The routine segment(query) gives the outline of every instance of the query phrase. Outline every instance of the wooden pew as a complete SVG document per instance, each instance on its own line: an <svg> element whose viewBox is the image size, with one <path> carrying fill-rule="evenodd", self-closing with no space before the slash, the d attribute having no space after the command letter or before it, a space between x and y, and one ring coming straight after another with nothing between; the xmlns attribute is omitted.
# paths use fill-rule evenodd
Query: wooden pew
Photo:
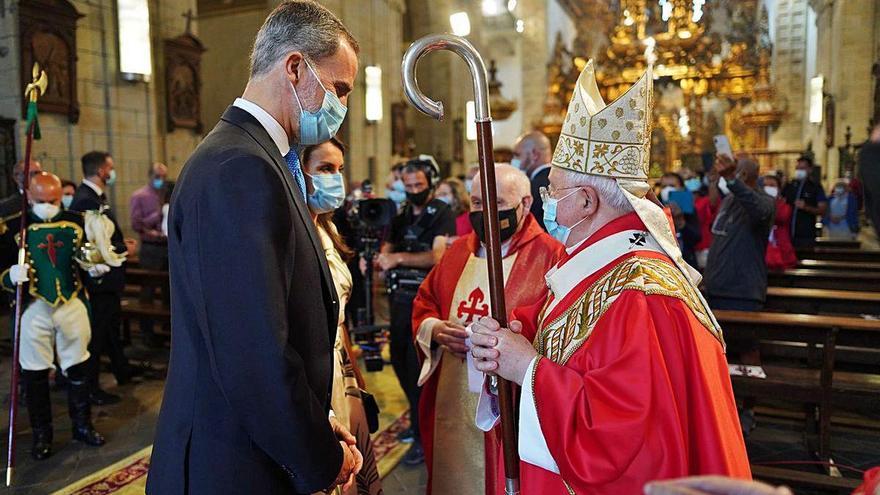
<svg viewBox="0 0 880 495"><path fill-rule="evenodd" d="M121 317L123 331L126 341L131 339L131 320L152 319L157 325L170 327L171 316L170 309L164 297L160 296L148 303L140 301L140 289L145 283L160 287L160 294L169 294L170 287L169 273L165 271L151 270L140 268L127 268L126 273L126 286L122 302Z"/></svg>
<svg viewBox="0 0 880 495"><path fill-rule="evenodd" d="M798 268L780 272L768 272L768 282L770 286L787 287L795 287L840 290L867 291L880 292L880 279L875 272L866 272L835 270L822 270Z"/></svg>
<svg viewBox="0 0 880 495"><path fill-rule="evenodd" d="M860 480L836 477L789 469L751 464L751 469L754 478L774 485L786 485L797 492L801 489L818 490L824 493L841 494L849 495L861 484Z"/></svg>
<svg viewBox="0 0 880 495"><path fill-rule="evenodd" d="M797 250L797 257L800 259L810 259L836 261L840 261L861 262L865 261L875 263L880 263L880 250L874 249L863 249L843 248L821 247L817 247L810 248L802 248Z"/></svg>
<svg viewBox="0 0 880 495"><path fill-rule="evenodd" d="M801 268L823 270L850 271L869 272L880 272L880 262L875 263L871 262L843 261L820 260L810 259L803 259L798 262L797 268Z"/></svg>
<svg viewBox="0 0 880 495"><path fill-rule="evenodd" d="M844 315L857 316L863 314L880 314L880 292L836 290L772 286L767 288L766 310L800 314L809 314Z"/></svg>
<svg viewBox="0 0 880 495"><path fill-rule="evenodd" d="M818 237L816 240L816 247L838 248L861 249L861 242L854 239L840 239L824 237Z"/></svg>
<svg viewBox="0 0 880 495"><path fill-rule="evenodd" d="M767 379L731 376L735 392L738 396L788 400L816 407L818 411L817 434L817 450L820 458L825 461L831 457L830 444L831 439L830 422L834 408L847 409L876 415L880 397L880 375L835 372L836 346L880 348L880 321L848 317L714 310L714 314L726 332L726 339L747 338L805 343L817 349L821 348L821 359L812 367L810 362L794 365L764 364Z"/></svg>

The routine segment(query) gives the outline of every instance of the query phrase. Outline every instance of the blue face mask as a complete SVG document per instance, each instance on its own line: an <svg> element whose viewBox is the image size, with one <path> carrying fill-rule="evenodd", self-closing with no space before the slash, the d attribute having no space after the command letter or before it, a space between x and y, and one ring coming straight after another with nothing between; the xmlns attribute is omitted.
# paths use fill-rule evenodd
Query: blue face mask
<svg viewBox="0 0 880 495"><path fill-rule="evenodd" d="M312 181L314 192L308 196L308 205L314 212L319 214L329 212L335 210L343 205L346 196L345 191L344 179L341 173L335 173L331 174L325 174L309 175Z"/></svg>
<svg viewBox="0 0 880 495"><path fill-rule="evenodd" d="M73 201L73 195L63 195L62 198L62 204L64 208L65 209L69 209Z"/></svg>
<svg viewBox="0 0 880 495"><path fill-rule="evenodd" d="M513 157L515 158L511 158L510 163L511 166L519 170L522 170L522 160L517 157Z"/></svg>
<svg viewBox="0 0 880 495"><path fill-rule="evenodd" d="M152 180L152 184L153 188L157 189L161 189L164 185L164 180L160 178L155 178Z"/></svg>
<svg viewBox="0 0 880 495"><path fill-rule="evenodd" d="M116 174L115 169L111 170L108 178L105 182L106 186L110 186L114 185L117 179L117 175Z"/></svg>
<svg viewBox="0 0 880 495"><path fill-rule="evenodd" d="M701 182L699 178L695 177L685 180L685 186L688 191L693 192L697 192L701 187Z"/></svg>
<svg viewBox="0 0 880 495"><path fill-rule="evenodd" d="M570 235L572 229L587 219L585 217L570 227L565 226L558 224L556 217L558 203L578 192L576 188L574 191L559 199L549 197L543 200L543 221L548 233L562 244L567 246L567 241Z"/></svg>
<svg viewBox="0 0 880 495"><path fill-rule="evenodd" d="M346 115L347 109L335 94L327 90L323 85L311 65L303 59L324 92L322 106L315 112L310 112L304 109L293 84L289 81L300 110L299 126L300 132L300 145L313 145L325 142L336 135Z"/></svg>
<svg viewBox="0 0 880 495"><path fill-rule="evenodd" d="M447 196L435 196L435 198L445 203L446 204L451 206L452 204L452 198L451 198Z"/></svg>
<svg viewBox="0 0 880 495"><path fill-rule="evenodd" d="M387 195L387 198L399 205L399 204L403 203L406 199L406 193L403 191L399 191L395 189L391 189L386 191Z"/></svg>

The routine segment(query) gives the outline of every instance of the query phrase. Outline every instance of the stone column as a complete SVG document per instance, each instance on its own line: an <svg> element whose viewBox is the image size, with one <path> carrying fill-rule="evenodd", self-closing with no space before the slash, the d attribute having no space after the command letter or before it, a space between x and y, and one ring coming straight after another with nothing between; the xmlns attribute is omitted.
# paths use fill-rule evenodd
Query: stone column
<svg viewBox="0 0 880 495"><path fill-rule="evenodd" d="M871 66L874 61L878 39L873 23L878 9L874 0L810 0L810 6L816 14L818 47L817 51L816 72L825 77L825 92L833 97L835 105L833 146L825 147L826 122L819 126L811 125L811 139L817 162L823 166L823 179L832 180L839 176L839 156L837 147L843 145L847 124L853 128L853 142L860 142L866 138L865 131L872 109L872 89Z"/></svg>

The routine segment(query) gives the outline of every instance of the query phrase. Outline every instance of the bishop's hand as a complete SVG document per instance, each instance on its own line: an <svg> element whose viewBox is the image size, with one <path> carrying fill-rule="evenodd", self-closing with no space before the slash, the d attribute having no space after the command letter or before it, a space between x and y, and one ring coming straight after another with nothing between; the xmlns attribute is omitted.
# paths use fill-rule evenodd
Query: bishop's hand
<svg viewBox="0 0 880 495"><path fill-rule="evenodd" d="M528 339L521 335L522 325L518 320L510 322L510 328L502 328L497 321L488 317L479 319L470 326L472 342L474 346L471 351L476 360L475 365L478 370L488 373L493 373L507 380L521 385L531 362L538 354Z"/></svg>
<svg viewBox="0 0 880 495"><path fill-rule="evenodd" d="M469 349L466 342L468 336L466 330L462 325L449 321L436 321L432 327L432 340L442 347L446 351L450 352L457 357L464 360Z"/></svg>

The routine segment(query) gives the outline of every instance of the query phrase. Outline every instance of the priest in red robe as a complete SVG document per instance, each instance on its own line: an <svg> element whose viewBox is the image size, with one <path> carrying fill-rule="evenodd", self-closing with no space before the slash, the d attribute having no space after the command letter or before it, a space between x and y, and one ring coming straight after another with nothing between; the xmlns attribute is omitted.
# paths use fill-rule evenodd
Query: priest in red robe
<svg viewBox="0 0 880 495"><path fill-rule="evenodd" d="M470 220L475 231L460 238L449 248L421 286L414 303L413 320L414 337L423 365L419 383L423 388L419 408L421 431L428 472L428 494L503 495L503 473L499 471L500 433L491 430L486 434L474 425L478 394L482 385L483 374L476 371L472 358L468 359L468 346L464 329L478 317L490 315L488 275L484 241L485 230L482 219L482 199L479 174L472 189ZM524 173L508 165L497 165L496 172L499 216L500 216L506 303L509 308L536 302L543 297L545 284L543 275L563 253L562 245L544 232L529 211L532 202L529 180Z"/></svg>
<svg viewBox="0 0 880 495"><path fill-rule="evenodd" d="M519 444L522 493L638 494L648 481L686 476L711 474L750 479L750 471L729 378L721 330L696 286L700 275L683 261L671 227L661 208L647 197L652 83L650 70L632 87L607 107L601 99L590 62L578 80L553 160L549 189L544 191L544 222L550 233L566 245L566 255L546 275L548 289L544 301L514 310L509 329L502 329L492 318L482 318L469 327L478 369L497 374L522 386L519 402ZM495 408L481 406L497 400L485 387L481 396L479 425L492 425Z"/></svg>

